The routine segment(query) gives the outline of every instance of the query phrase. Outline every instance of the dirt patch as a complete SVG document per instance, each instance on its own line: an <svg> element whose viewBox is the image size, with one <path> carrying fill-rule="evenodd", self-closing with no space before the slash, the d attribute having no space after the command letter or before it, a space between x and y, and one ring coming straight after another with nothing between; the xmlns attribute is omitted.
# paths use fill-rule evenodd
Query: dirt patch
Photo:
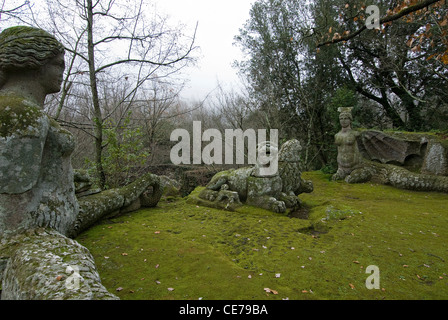
<svg viewBox="0 0 448 320"><path fill-rule="evenodd" d="M301 207L301 208L293 210L288 214L288 217L293 218L305 219L305 220L309 218L310 210L310 208L306 207Z"/></svg>

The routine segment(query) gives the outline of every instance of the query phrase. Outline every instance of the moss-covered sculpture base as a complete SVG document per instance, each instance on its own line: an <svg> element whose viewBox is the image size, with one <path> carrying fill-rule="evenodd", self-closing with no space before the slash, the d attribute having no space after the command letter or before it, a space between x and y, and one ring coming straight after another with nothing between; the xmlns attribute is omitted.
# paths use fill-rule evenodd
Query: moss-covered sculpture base
<svg viewBox="0 0 448 320"><path fill-rule="evenodd" d="M360 164L353 168L350 174L344 178L347 183L359 183L371 181L377 183L393 186L402 189L421 191L431 191L448 193L448 177L426 174L416 173L399 166L379 163L373 161L363 160Z"/></svg>
<svg viewBox="0 0 448 320"><path fill-rule="evenodd" d="M23 233L6 238L2 238L0 244L0 277L2 288L0 300L114 300L119 299L109 292L102 284L93 258L88 250L75 241L64 236L52 229L43 229L30 229Z"/></svg>

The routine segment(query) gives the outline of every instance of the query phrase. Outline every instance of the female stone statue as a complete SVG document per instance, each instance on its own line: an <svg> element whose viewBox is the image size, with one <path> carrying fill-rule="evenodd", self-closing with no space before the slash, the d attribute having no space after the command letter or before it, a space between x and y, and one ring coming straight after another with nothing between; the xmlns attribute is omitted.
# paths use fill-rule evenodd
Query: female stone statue
<svg viewBox="0 0 448 320"><path fill-rule="evenodd" d="M0 233L10 230L34 227L50 227L64 234L71 228L79 210L74 191L73 174L70 157L75 145L73 136L48 117L42 110L46 95L60 91L64 69L64 47L51 34L39 29L21 26L5 29L0 35Z"/></svg>
<svg viewBox="0 0 448 320"><path fill-rule="evenodd" d="M18 26L4 30L0 35L0 234L9 231L18 231L35 227L45 227L53 229L66 236L72 237L105 215L121 211L155 206L162 195L159 177L150 173L144 175L126 187L101 192L99 196L91 195L78 200L75 195L75 188L70 157L75 147L74 138L69 132L63 129L42 111L46 95L60 91L64 69L64 47L51 35L43 30L31 27Z"/></svg>
<svg viewBox="0 0 448 320"><path fill-rule="evenodd" d="M358 148L356 139L359 133L351 129L351 124L352 120L351 108L339 108L340 113L339 118L342 129L335 136L335 143L338 148L338 157L337 155L338 168L337 173L333 175L332 180L338 180L345 179L352 171L356 165L360 162L360 154Z"/></svg>
<svg viewBox="0 0 448 320"><path fill-rule="evenodd" d="M335 135L335 143L338 148L338 157L337 155L338 169L331 179L338 180L344 179L347 183L360 183L369 181L382 184L390 185L398 188L421 191L436 191L448 193L448 177L415 173L398 166L371 161L363 158L358 150L357 139L359 133L351 128L352 117L351 112L351 108L340 108L340 123L342 128L340 132Z"/></svg>

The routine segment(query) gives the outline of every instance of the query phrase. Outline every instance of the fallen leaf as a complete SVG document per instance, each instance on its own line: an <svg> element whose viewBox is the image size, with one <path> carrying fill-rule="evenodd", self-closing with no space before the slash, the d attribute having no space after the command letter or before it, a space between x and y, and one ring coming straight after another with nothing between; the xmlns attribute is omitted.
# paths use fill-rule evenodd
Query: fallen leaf
<svg viewBox="0 0 448 320"><path fill-rule="evenodd" d="M123 256L127 256L129 254L125 253L120 254Z"/></svg>
<svg viewBox="0 0 448 320"><path fill-rule="evenodd" d="M353 263L359 264L361 262L357 261L353 261Z"/></svg>
<svg viewBox="0 0 448 320"><path fill-rule="evenodd" d="M350 289L355 289L355 286L353 284L349 283L349 286L352 288Z"/></svg>
<svg viewBox="0 0 448 320"><path fill-rule="evenodd" d="M116 290L117 292L118 290L118 292L123 290L123 288L122 287L118 287Z"/></svg>
<svg viewBox="0 0 448 320"><path fill-rule="evenodd" d="M308 291L307 290L303 290L300 292L304 293L308 293Z"/></svg>
<svg viewBox="0 0 448 320"><path fill-rule="evenodd" d="M153 233L157 234L160 234L160 231L156 231Z"/></svg>
<svg viewBox="0 0 448 320"><path fill-rule="evenodd" d="M272 294L276 295L279 293L277 291L269 288L264 288L264 292L265 291L268 293L274 293Z"/></svg>
<svg viewBox="0 0 448 320"><path fill-rule="evenodd" d="M159 264L156 264L155 268L157 268L155 269L159 268Z"/></svg>
<svg viewBox="0 0 448 320"><path fill-rule="evenodd" d="M61 281L63 277L62 275L58 275L56 278L57 281Z"/></svg>

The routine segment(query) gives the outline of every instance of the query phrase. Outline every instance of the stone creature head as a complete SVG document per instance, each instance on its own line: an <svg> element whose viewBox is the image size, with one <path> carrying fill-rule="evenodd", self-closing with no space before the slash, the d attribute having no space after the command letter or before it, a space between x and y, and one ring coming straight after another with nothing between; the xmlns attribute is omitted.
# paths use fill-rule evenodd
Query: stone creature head
<svg viewBox="0 0 448 320"><path fill-rule="evenodd" d="M273 159L277 158L278 154L278 148L276 144L270 141L265 141L260 143L259 143L257 147L257 163L258 163L263 166L267 166Z"/></svg>
<svg viewBox="0 0 448 320"><path fill-rule="evenodd" d="M37 70L48 63L52 59L65 52L64 46L53 36L44 30L32 27L24 26L18 26L5 29L0 34L0 89L3 85L8 73L20 72L22 70Z"/></svg>
<svg viewBox="0 0 448 320"><path fill-rule="evenodd" d="M277 174L278 168L278 148L277 144L271 141L263 141L257 145L257 158L256 171L257 171L256 175L261 176L272 176Z"/></svg>
<svg viewBox="0 0 448 320"><path fill-rule="evenodd" d="M302 149L301 145L299 141L295 139L291 139L293 140L289 140L282 144L282 145L279 152L279 161L286 162L298 162L300 159L300 153Z"/></svg>

